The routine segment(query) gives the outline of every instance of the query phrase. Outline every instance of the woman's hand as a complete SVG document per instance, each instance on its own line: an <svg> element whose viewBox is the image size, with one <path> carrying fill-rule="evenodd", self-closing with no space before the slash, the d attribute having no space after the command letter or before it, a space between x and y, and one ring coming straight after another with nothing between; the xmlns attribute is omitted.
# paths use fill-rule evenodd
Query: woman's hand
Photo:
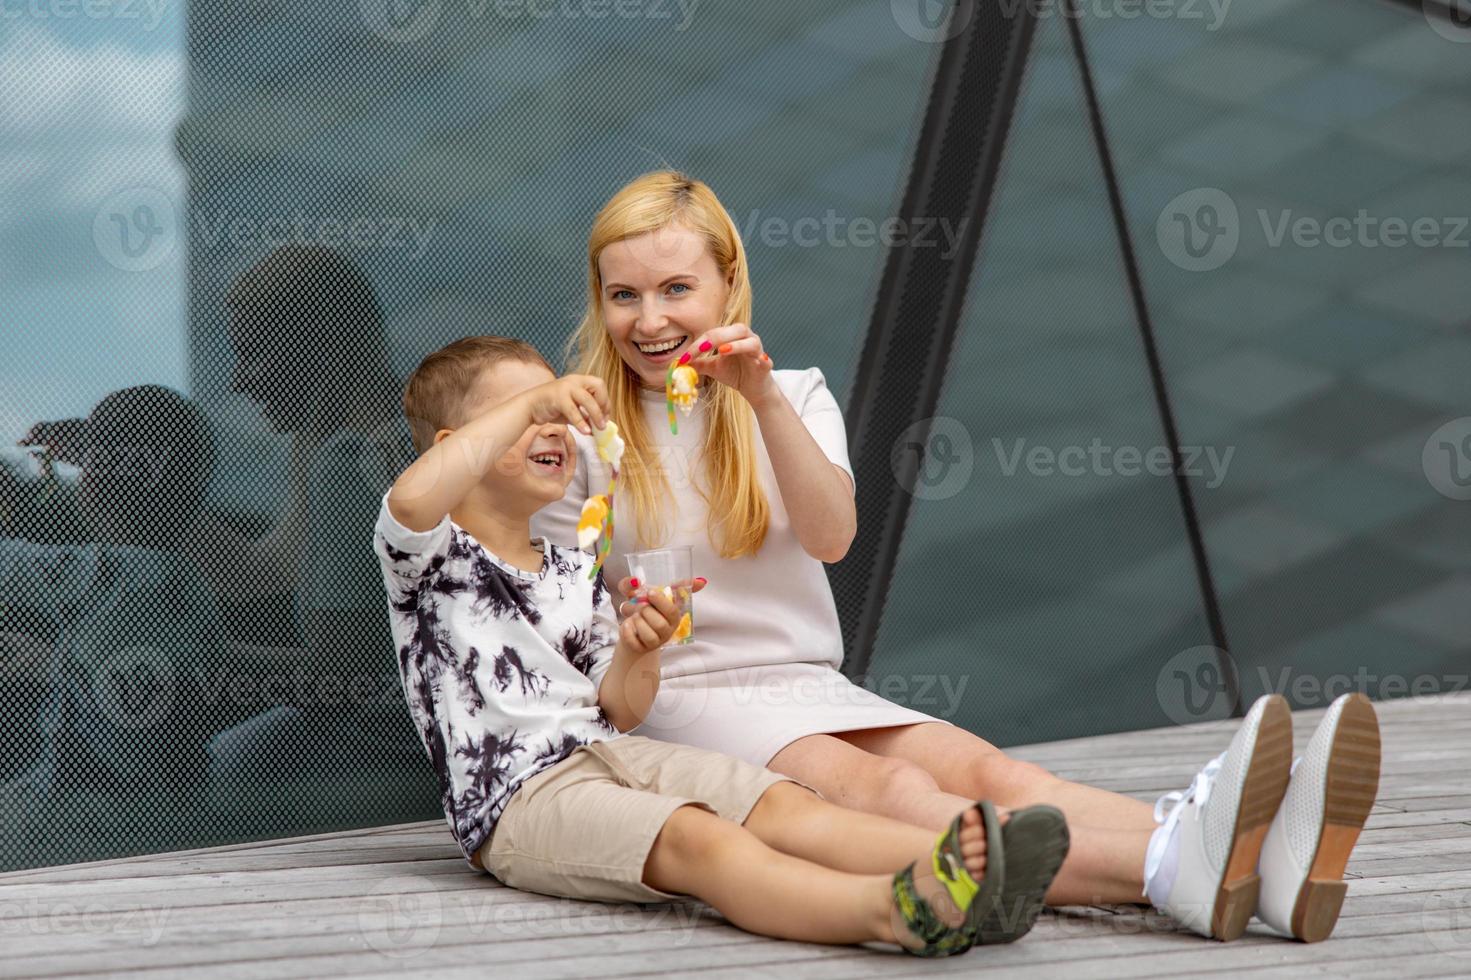
<svg viewBox="0 0 1471 980"><path fill-rule="evenodd" d="M621 619L631 616L640 607L632 601L642 584L637 580L626 576L617 583L617 589L623 599L618 606L618 614ZM702 577L696 577L690 587L691 594L701 591L707 585L707 580Z"/></svg>
<svg viewBox="0 0 1471 980"><path fill-rule="evenodd" d="M761 340L745 323L714 328L704 334L687 363L701 374L734 388L754 406L775 397L780 397L780 392L771 376L773 365L771 358L764 351Z"/></svg>

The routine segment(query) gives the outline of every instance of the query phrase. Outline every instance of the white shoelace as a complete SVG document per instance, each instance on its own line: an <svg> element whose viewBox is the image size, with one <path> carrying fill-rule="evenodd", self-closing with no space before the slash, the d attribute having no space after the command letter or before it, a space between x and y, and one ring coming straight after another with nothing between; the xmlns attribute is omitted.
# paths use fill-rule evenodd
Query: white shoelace
<svg viewBox="0 0 1471 980"><path fill-rule="evenodd" d="M1159 870L1186 803L1193 803L1197 809L1204 806L1208 800L1215 780L1223 765L1227 753L1223 753L1208 763L1194 778L1190 786L1184 791L1173 791L1160 797L1154 806L1154 820L1164 828L1162 832L1157 830L1151 838L1147 847L1144 873L1145 895L1148 895L1149 884Z"/></svg>

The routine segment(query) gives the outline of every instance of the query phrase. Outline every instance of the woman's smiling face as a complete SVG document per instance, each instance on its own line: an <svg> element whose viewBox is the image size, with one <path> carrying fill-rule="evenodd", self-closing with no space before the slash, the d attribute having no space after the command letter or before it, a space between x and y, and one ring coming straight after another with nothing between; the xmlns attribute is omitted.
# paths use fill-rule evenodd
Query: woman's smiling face
<svg viewBox="0 0 1471 980"><path fill-rule="evenodd" d="M693 350L707 331L721 325L729 293L729 286L700 234L677 224L613 243L602 250L598 259L603 317L615 349L646 386L663 388L668 365L687 350Z"/></svg>

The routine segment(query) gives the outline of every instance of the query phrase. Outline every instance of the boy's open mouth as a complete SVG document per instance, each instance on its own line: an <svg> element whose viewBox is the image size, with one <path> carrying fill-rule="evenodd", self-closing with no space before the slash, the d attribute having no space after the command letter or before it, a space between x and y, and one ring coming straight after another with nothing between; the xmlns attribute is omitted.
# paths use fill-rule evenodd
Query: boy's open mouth
<svg viewBox="0 0 1471 980"><path fill-rule="evenodd" d="M634 342L634 345L645 358L656 363L663 363L674 357L689 339L689 335L681 335L652 342Z"/></svg>
<svg viewBox="0 0 1471 980"><path fill-rule="evenodd" d="M528 458L532 464L535 471L545 474L558 474L562 471L564 460L562 451L543 451L529 454Z"/></svg>

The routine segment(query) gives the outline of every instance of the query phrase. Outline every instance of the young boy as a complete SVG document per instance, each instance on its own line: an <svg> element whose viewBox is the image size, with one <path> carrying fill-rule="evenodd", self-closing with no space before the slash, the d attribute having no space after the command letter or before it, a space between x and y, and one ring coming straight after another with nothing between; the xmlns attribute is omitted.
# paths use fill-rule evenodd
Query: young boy
<svg viewBox="0 0 1471 980"><path fill-rule="evenodd" d="M601 575L590 578L592 557L530 537L530 516L565 493L576 457L568 423L587 434L606 423L607 398L600 380L582 375L558 379L533 347L505 338L472 336L429 356L411 377L403 400L420 455L386 494L373 540L384 570L403 683L411 714L437 774L447 821L467 861L513 887L570 898L660 903L676 895L696 895L744 929L777 937L829 943L893 942L924 956L962 952L974 942L1007 942L1028 930L1067 848L1066 825L1051 807L1011 813L1004 826L989 803L968 808L936 845L932 831L830 805L794 781L723 755L624 734L640 724L659 687L659 650L676 628L673 604L657 593L620 625Z"/></svg>

